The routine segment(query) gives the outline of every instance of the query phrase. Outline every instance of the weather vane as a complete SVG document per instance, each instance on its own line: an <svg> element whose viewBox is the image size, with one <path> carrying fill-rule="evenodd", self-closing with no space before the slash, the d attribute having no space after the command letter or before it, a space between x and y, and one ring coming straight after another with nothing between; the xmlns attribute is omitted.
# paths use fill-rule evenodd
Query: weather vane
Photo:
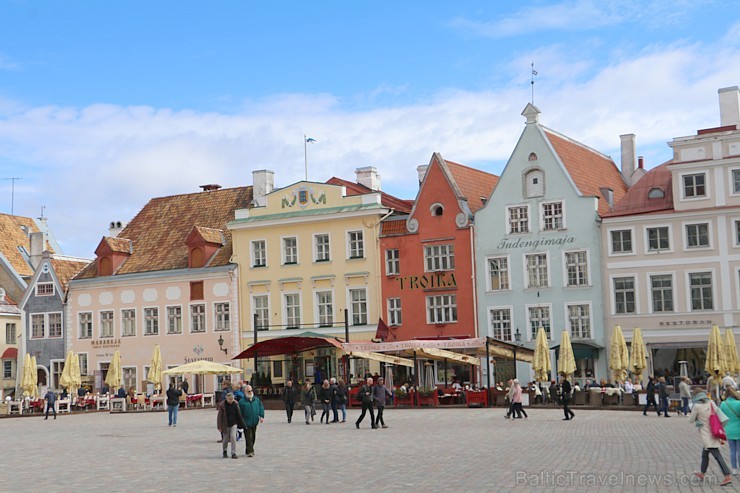
<svg viewBox="0 0 740 493"><path fill-rule="evenodd" d="M534 86L535 82L534 78L538 75L538 73L534 68L534 62L532 62L531 65L531 104L534 105Z"/></svg>

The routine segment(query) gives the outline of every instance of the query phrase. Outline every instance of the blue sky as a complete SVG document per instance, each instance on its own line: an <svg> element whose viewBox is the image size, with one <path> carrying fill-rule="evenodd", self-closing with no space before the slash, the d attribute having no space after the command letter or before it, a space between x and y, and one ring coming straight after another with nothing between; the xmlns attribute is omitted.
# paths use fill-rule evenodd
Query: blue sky
<svg viewBox="0 0 740 493"><path fill-rule="evenodd" d="M196 191L199 184L249 185L252 169L273 168L279 187L303 178L303 133L318 140L309 147L309 178L323 181L334 175L353 180L356 167L372 165L380 169L384 190L411 199L416 193L416 166L427 162L435 150L452 161L500 173L523 127L522 109L530 99L530 63L536 63L535 103L542 111L541 123L619 160L619 134L636 133L639 153L650 168L670 158L668 140L719 124L717 88L740 84L740 20L734 2L706 1L648 2L581 0L554 2L247 2L36 2L0 0L0 178L23 177L15 184L15 214L37 217L43 205L51 227L66 254L90 257L111 220L129 220L151 197ZM0 212L10 212L10 181L0 181Z"/></svg>

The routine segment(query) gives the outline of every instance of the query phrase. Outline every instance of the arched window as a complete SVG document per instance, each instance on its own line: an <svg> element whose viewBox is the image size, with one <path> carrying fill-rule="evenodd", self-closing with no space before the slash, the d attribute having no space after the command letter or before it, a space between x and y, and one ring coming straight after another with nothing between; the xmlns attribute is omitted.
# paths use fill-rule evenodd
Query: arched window
<svg viewBox="0 0 740 493"><path fill-rule="evenodd" d="M648 199L653 199L662 198L666 197L664 191L660 188L655 187L657 188L651 188L648 193Z"/></svg>
<svg viewBox="0 0 740 493"><path fill-rule="evenodd" d="M528 172L525 176L525 197L529 198L532 197L539 197L544 195L544 174L542 170L536 169Z"/></svg>
<svg viewBox="0 0 740 493"><path fill-rule="evenodd" d="M430 210L432 216L442 216L444 212L444 207L441 203L436 203L431 205Z"/></svg>
<svg viewBox="0 0 740 493"><path fill-rule="evenodd" d="M103 257L98 260L98 276L108 276L112 275L112 261L110 257Z"/></svg>
<svg viewBox="0 0 740 493"><path fill-rule="evenodd" d="M190 267L193 268L199 268L204 266L204 253L202 248L196 247L191 250Z"/></svg>
<svg viewBox="0 0 740 493"><path fill-rule="evenodd" d="M536 154L536 153L533 152L529 154L528 159L531 163L531 161L536 161L538 158Z"/></svg>

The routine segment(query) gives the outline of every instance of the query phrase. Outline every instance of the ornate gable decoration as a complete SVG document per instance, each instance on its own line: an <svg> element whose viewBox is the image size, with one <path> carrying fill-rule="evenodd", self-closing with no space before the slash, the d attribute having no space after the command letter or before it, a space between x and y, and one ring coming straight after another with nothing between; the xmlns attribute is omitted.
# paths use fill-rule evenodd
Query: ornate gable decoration
<svg viewBox="0 0 740 493"><path fill-rule="evenodd" d="M294 207L297 203L300 208L304 209L309 205L309 201L316 205L321 204L326 205L326 193L322 190L318 191L318 192L311 188L305 186L301 186L292 192L283 196L281 203L281 208L285 209Z"/></svg>

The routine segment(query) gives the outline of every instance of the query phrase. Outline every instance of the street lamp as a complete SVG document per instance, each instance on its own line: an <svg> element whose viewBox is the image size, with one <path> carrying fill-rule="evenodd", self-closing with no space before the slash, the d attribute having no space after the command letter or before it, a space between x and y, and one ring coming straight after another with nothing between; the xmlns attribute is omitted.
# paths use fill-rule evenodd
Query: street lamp
<svg viewBox="0 0 740 493"><path fill-rule="evenodd" d="M514 335L515 343L515 345L513 349L514 361L514 374L515 380L517 377L517 348L519 345L521 341L521 335L519 331L518 326Z"/></svg>
<svg viewBox="0 0 740 493"><path fill-rule="evenodd" d="M228 354L228 348L224 348L223 345L225 341L224 340L222 336L223 335L220 335L218 341L220 351L221 350L226 354Z"/></svg>

